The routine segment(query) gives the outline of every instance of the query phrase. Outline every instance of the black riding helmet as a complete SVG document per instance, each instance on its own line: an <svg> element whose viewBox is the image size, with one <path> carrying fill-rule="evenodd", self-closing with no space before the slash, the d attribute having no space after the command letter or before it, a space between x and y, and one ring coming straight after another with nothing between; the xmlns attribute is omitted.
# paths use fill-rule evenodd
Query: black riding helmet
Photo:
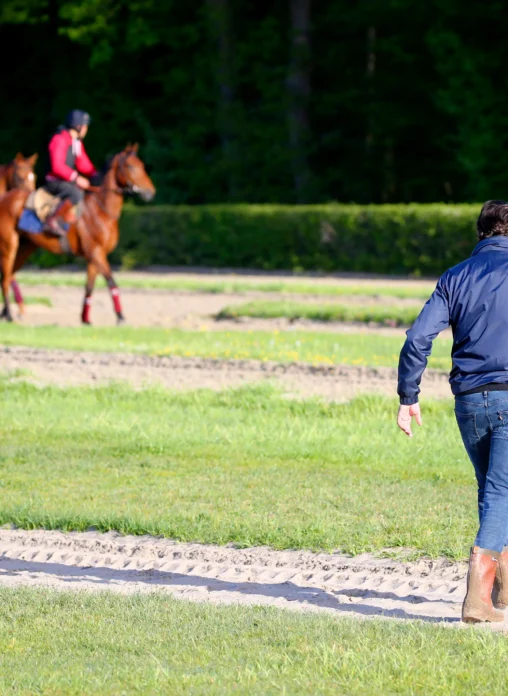
<svg viewBox="0 0 508 696"><path fill-rule="evenodd" d="M66 117L65 124L66 128L78 129L83 126L87 126L91 123L91 119L89 114L82 110L73 110L68 113Z"/></svg>

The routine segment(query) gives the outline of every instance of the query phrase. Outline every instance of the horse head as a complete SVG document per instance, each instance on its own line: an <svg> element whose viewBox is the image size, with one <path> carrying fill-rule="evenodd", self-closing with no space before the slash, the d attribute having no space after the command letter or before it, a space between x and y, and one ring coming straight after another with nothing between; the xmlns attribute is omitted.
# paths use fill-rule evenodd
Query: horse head
<svg viewBox="0 0 508 696"><path fill-rule="evenodd" d="M8 166L6 171L7 185L9 189L19 188L30 192L35 190L36 184L36 176L34 172L34 166L37 160L38 155L34 153L31 157L25 158L19 151L16 156Z"/></svg>
<svg viewBox="0 0 508 696"><path fill-rule="evenodd" d="M138 194L143 200L148 202L154 198L156 191L155 187L151 179L147 173L143 162L138 155L138 144L127 145L125 149L113 158L112 167L114 170L116 182L120 190L125 194Z"/></svg>

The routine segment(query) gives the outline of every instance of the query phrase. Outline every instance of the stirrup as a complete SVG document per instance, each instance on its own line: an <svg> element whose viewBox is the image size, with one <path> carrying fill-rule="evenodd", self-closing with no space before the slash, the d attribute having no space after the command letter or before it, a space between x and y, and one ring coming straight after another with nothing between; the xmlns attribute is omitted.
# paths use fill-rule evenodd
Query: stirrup
<svg viewBox="0 0 508 696"><path fill-rule="evenodd" d="M60 237L65 238L67 234L68 228L68 223L61 223L56 219L51 220L47 220L44 229L44 231L56 237Z"/></svg>

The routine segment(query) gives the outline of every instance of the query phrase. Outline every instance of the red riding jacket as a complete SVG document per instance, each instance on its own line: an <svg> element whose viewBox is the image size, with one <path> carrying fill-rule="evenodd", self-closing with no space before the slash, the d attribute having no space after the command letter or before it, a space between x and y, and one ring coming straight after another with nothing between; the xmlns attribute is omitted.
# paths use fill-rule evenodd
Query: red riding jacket
<svg viewBox="0 0 508 696"><path fill-rule="evenodd" d="M97 173L97 171L86 153L82 141L74 138L68 130L63 129L56 133L52 138L49 144L49 151L50 169L45 178L53 180L75 181L79 174L90 177Z"/></svg>

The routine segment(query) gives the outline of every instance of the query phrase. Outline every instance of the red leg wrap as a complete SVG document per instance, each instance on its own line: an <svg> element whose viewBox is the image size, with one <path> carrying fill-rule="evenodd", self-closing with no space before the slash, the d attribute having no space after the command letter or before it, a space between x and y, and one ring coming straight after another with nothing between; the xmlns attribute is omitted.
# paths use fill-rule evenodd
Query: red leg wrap
<svg viewBox="0 0 508 696"><path fill-rule="evenodd" d="M113 301L114 308L117 315L121 315L122 314L122 310L120 298L120 293L118 287L112 287L110 290L112 299Z"/></svg>
<svg viewBox="0 0 508 696"><path fill-rule="evenodd" d="M81 319L83 323L90 323L91 300L91 298L90 297L86 297L84 301Z"/></svg>
<svg viewBox="0 0 508 696"><path fill-rule="evenodd" d="M15 300L18 305L23 303L23 297L18 284L16 280L12 280L11 282L11 286L14 296Z"/></svg>

